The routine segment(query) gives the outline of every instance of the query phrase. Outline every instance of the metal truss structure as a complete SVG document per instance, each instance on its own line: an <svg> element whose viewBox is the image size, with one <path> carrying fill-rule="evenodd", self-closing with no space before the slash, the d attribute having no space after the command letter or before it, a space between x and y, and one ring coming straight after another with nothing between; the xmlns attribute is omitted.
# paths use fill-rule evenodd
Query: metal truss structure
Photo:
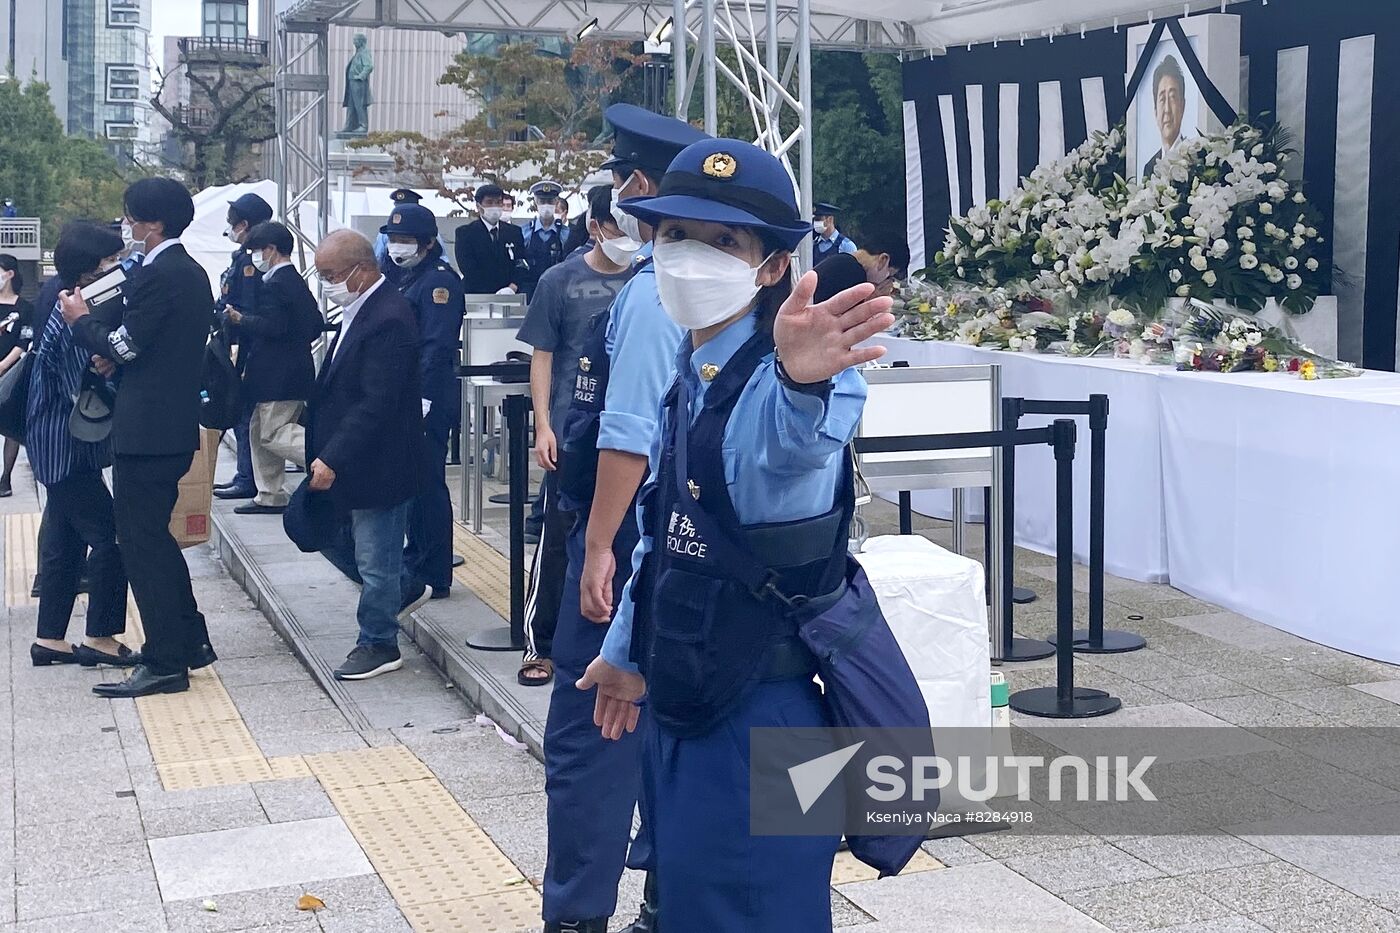
<svg viewBox="0 0 1400 933"><path fill-rule="evenodd" d="M596 37L669 43L674 59L677 116L687 117L697 84L703 97L704 126L709 133L716 130L719 79L723 78L738 90L753 120L755 143L782 159L794 183L803 215L810 218L812 206L811 52L818 50L905 52L917 48L912 27L904 24L811 10L811 0L566 0L294 0L277 21L274 59L278 114L277 175L280 215L303 247L312 247L329 229L330 113L327 37L329 26L430 30L449 33L496 32L525 36ZM299 206L311 200L318 205L316 230L306 229ZM732 53L733 66L720 55L721 47ZM811 261L809 242L804 248L804 265ZM798 80L795 93L788 88L795 71ZM306 126L312 131L299 136L295 131Z"/></svg>

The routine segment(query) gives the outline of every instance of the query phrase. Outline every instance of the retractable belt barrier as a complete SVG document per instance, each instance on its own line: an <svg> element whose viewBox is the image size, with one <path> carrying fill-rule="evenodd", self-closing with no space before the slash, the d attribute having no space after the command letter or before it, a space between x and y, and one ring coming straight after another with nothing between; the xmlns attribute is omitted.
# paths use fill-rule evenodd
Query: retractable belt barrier
<svg viewBox="0 0 1400 933"><path fill-rule="evenodd" d="M1009 703L1014 710L1030 715L1053 718L1088 718L1113 712L1122 706L1120 700L1101 690L1074 685L1073 557L1073 465L1078 431L1074 420L1060 419L1043 428L1004 428L1000 430L912 436L855 438L855 450L862 454L1000 447L1005 463L1018 446L1048 445L1053 448L1056 465L1056 645L1057 670L1056 685L1019 691L1010 696ZM1006 469L1002 475L1009 499L1014 490L1014 473ZM1003 595L1009 591L1010 574L1003 573Z"/></svg>

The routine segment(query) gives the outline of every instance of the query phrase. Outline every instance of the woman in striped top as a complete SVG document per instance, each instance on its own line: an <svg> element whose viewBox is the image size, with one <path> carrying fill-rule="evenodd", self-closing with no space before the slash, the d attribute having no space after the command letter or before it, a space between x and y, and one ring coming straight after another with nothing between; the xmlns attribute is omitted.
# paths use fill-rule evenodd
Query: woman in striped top
<svg viewBox="0 0 1400 933"><path fill-rule="evenodd" d="M35 342L35 359L31 371L25 439L30 468L47 493L39 540L40 598L36 641L30 646L33 665L66 664L132 666L138 657L113 637L126 629L127 580L116 542L112 498L101 472L112 463L111 441L81 442L69 431L69 419L86 372L97 361L74 342L72 333L56 305L46 310L46 322ZM64 289L85 286L116 265L124 245L120 236L106 228L80 221L65 226L53 258ZM85 643L71 646L65 638L84 567L85 550L92 549L86 566L90 580Z"/></svg>

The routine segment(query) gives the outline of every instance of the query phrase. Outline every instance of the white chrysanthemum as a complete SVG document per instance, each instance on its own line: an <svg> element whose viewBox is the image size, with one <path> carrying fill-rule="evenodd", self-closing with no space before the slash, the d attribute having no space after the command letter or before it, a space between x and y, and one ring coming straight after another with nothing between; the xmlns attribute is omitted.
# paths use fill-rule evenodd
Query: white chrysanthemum
<svg viewBox="0 0 1400 933"><path fill-rule="evenodd" d="M1204 271L1208 265L1208 261L1204 255L1197 254L1192 257L1190 261L1192 267L1198 271Z"/></svg>
<svg viewBox="0 0 1400 933"><path fill-rule="evenodd" d="M1285 269L1291 270L1295 270L1299 264L1298 259L1294 256L1289 256L1285 258L1283 265Z"/></svg>
<svg viewBox="0 0 1400 933"><path fill-rule="evenodd" d="M1315 258L1310 258L1305 262L1305 267L1310 271L1316 271L1319 267L1319 261Z"/></svg>
<svg viewBox="0 0 1400 933"><path fill-rule="evenodd" d="M1168 273L1169 280L1174 284L1179 283L1182 278L1182 273L1179 269L1173 268Z"/></svg>
<svg viewBox="0 0 1400 933"><path fill-rule="evenodd" d="M1286 284L1289 289L1296 289L1300 287L1302 283L1301 277L1295 273L1287 276L1286 280Z"/></svg>
<svg viewBox="0 0 1400 933"><path fill-rule="evenodd" d="M1300 236L1295 236L1290 239L1290 246L1294 249L1301 249L1305 244L1304 238Z"/></svg>
<svg viewBox="0 0 1400 933"><path fill-rule="evenodd" d="M1241 244L1241 251L1247 254L1254 254L1257 249L1256 245L1251 241L1247 241Z"/></svg>
<svg viewBox="0 0 1400 933"><path fill-rule="evenodd" d="M1124 308L1115 308L1109 312L1107 318L1108 322L1125 327L1134 323L1135 319L1132 313Z"/></svg>
<svg viewBox="0 0 1400 933"><path fill-rule="evenodd" d="M1182 284L1175 290L1175 294L1179 297L1187 297L1190 293L1190 286L1186 284Z"/></svg>
<svg viewBox="0 0 1400 933"><path fill-rule="evenodd" d="M1240 255L1239 264L1242 269L1251 270L1257 268L1259 261L1257 257L1249 253Z"/></svg>
<svg viewBox="0 0 1400 933"><path fill-rule="evenodd" d="M1258 208L1261 214L1268 215L1273 213L1273 205L1269 202L1265 201L1260 203Z"/></svg>
<svg viewBox="0 0 1400 933"><path fill-rule="evenodd" d="M1215 286L1217 279L1217 274L1212 270L1206 270L1202 276L1202 281L1208 286Z"/></svg>

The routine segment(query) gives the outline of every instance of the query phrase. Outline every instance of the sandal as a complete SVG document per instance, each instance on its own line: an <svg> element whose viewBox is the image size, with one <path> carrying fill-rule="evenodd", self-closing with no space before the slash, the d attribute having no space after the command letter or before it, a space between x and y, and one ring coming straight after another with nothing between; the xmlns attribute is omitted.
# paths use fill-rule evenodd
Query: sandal
<svg viewBox="0 0 1400 933"><path fill-rule="evenodd" d="M554 674L553 663L548 659L536 659L523 661L516 678L519 684L525 686L542 686L547 685L552 681Z"/></svg>

